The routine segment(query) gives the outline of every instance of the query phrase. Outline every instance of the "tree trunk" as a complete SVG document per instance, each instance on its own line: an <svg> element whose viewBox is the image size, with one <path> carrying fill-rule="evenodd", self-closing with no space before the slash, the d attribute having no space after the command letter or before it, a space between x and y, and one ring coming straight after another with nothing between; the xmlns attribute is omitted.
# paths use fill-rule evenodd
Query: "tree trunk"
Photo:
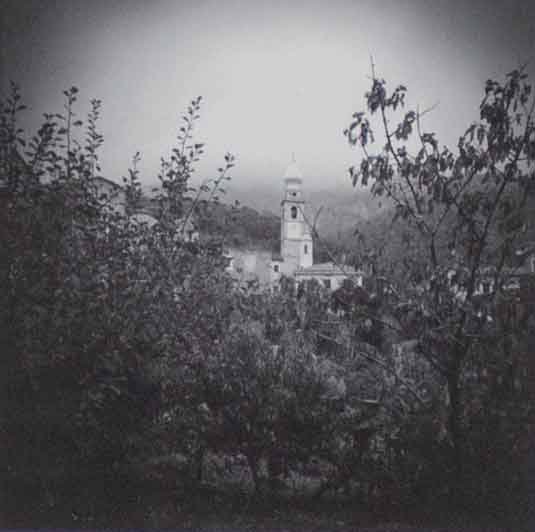
<svg viewBox="0 0 535 532"><path fill-rule="evenodd" d="M254 487L254 491L257 495L260 491L260 486L259 465L259 461L257 457L254 452L248 452L246 456L250 471L252 476Z"/></svg>
<svg viewBox="0 0 535 532"><path fill-rule="evenodd" d="M196 466L196 481L199 486L202 481L205 449L201 444L196 452L195 462Z"/></svg>
<svg viewBox="0 0 535 532"><path fill-rule="evenodd" d="M448 375L448 390L450 402L448 420L448 430L451 438L452 446L452 456L454 480L454 492L460 495L459 489L462 485L463 462L462 451L461 414L460 389L459 383L460 371L457 367Z"/></svg>

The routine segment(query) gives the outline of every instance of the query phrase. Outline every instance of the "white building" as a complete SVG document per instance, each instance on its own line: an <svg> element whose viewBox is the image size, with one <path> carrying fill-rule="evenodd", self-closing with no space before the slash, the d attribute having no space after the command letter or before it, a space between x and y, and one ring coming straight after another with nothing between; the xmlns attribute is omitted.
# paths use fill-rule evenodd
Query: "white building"
<svg viewBox="0 0 535 532"><path fill-rule="evenodd" d="M225 254L228 261L227 270L234 279L241 285L247 285L257 281L260 288L266 288L270 286L271 252L266 250L248 249L242 249L231 247L226 249Z"/></svg>
<svg viewBox="0 0 535 532"><path fill-rule="evenodd" d="M272 286L277 284L282 276L292 277L298 269L309 267L313 265L313 243L310 225L305 210L305 202L302 195L302 175L295 161L292 161L285 173L284 179L285 187L284 194L281 204L281 231L280 254L273 256L271 270L272 270L271 281Z"/></svg>
<svg viewBox="0 0 535 532"><path fill-rule="evenodd" d="M341 265L331 262L310 265L309 267L297 269L294 274L294 278L298 284L304 283L308 281L315 280L319 282L326 288L332 291L340 289L345 279L351 279L356 286L363 287L363 272L356 270L352 267L347 265Z"/></svg>
<svg viewBox="0 0 535 532"><path fill-rule="evenodd" d="M271 287L276 290L283 276L295 279L296 283L317 280L329 290L339 289L345 279L352 279L358 287L363 285L363 273L349 266L332 262L313 264L313 243L311 221L306 212L306 205L302 192L302 174L294 159L286 171L284 178L285 188L283 198L281 202L281 233L280 254L273 256L271 263Z"/></svg>
<svg viewBox="0 0 535 532"><path fill-rule="evenodd" d="M320 282L324 287L332 291L341 287L344 280L350 279L358 286L363 286L363 272L344 264L332 262L313 264L313 240L311 222L312 217L307 212L302 190L303 178L297 163L293 160L288 167L284 175L284 189L281 208L280 253L274 254L265 250L228 248L225 254L229 262L227 270L241 285L248 284L256 280L260 289L278 290L282 276L293 280L298 284L313 280Z"/></svg>

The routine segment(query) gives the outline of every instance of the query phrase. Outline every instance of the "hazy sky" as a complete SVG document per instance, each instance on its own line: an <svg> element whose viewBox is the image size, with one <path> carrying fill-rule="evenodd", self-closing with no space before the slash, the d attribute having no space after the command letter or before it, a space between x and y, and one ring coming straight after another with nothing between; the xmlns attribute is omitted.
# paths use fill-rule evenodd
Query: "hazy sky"
<svg viewBox="0 0 535 532"><path fill-rule="evenodd" d="M362 109L369 82L371 53L378 71L391 85L403 83L409 88L409 101L424 107L439 103L435 111L426 117L425 129L437 131L443 143L454 144L459 134L475 118L486 78L501 76L522 62L531 61L530 72L535 72L535 1L362 0L296 1L210 0L200 1L158 0L0 0L1 92L10 78L21 84L24 98L31 108L25 115L30 126L46 111L61 111L63 89L73 84L79 86L84 107L91 97L103 99L102 131L106 137L101 161L105 175L117 180L126 172L131 156L139 149L143 158L143 181L155 183L159 157L168 154L180 122L179 117L191 98L202 94L204 102L197 140L206 142L208 152L198 171L208 177L229 150L238 157L233 177L236 183L272 182L278 185L293 151L310 184L348 183L347 168L359 155L348 147L342 134L353 111Z"/></svg>

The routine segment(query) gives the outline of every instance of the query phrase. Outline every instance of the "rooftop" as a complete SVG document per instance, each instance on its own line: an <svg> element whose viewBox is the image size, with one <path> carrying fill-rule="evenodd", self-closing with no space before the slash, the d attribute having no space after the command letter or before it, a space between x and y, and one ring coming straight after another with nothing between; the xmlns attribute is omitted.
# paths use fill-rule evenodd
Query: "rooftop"
<svg viewBox="0 0 535 532"><path fill-rule="evenodd" d="M91 178L92 183L96 185L101 184L106 184L112 187L113 188L118 190L123 188L121 185L114 181L103 176L95 176Z"/></svg>
<svg viewBox="0 0 535 532"><path fill-rule="evenodd" d="M333 262L327 262L323 263L318 263L306 268L302 268L296 271L296 275L355 275L363 273L356 270L352 266L340 264L340 265Z"/></svg>

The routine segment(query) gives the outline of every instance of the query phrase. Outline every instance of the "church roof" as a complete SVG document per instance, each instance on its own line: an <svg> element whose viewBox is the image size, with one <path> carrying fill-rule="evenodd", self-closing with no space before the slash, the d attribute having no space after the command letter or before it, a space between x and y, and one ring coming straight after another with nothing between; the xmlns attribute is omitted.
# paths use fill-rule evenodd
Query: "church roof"
<svg viewBox="0 0 535 532"><path fill-rule="evenodd" d="M327 262L323 263L314 264L306 268L303 268L296 271L296 275L319 275L323 276L327 275L343 275L350 276L355 275L362 272L357 272L352 266L344 265L339 265L332 262Z"/></svg>

